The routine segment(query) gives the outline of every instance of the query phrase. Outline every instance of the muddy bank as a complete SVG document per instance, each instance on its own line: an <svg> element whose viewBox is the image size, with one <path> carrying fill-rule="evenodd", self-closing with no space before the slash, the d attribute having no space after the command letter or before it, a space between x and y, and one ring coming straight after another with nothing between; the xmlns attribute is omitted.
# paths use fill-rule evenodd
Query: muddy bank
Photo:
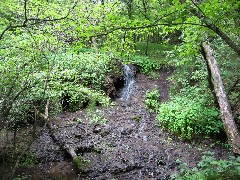
<svg viewBox="0 0 240 180"><path fill-rule="evenodd" d="M179 160L183 163L187 163L189 167L193 167L199 162L204 151L215 151L218 158L223 158L228 155L228 150L218 145L212 147L208 146L215 141L209 139L201 143L191 143L181 141L160 128L155 120L155 115L148 113L144 106L144 96L147 90L159 88L162 93L161 100L165 102L168 98L168 83L167 78L171 73L173 69L160 69L160 80L153 80L142 74L137 74L135 85L130 98L126 101L117 99L114 106L107 108L101 108L96 112L87 113L86 111L80 111L72 113L67 112L61 113L53 122L53 128L50 134L46 129L44 132L31 147L32 152L36 155L38 159L42 164L35 167L42 170L34 172L34 168L32 170L23 168L18 170L17 174L24 173L33 175L28 179L54 179L55 175L59 179L67 179L71 176L71 179L117 179L121 180L132 179L169 179L170 175L178 171ZM61 151L61 149L74 149L79 158L77 163L73 164L70 158L65 151ZM91 124L87 119L94 114L98 114L101 118L107 120L107 124L95 123Z"/></svg>

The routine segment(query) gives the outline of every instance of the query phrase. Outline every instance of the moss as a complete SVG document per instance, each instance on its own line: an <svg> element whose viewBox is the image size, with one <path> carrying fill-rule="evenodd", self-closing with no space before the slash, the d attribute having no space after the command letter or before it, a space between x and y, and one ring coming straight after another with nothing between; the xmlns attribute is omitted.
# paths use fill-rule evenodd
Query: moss
<svg viewBox="0 0 240 180"><path fill-rule="evenodd" d="M141 116L140 115L136 115L132 117L132 119L138 122L141 120Z"/></svg>
<svg viewBox="0 0 240 180"><path fill-rule="evenodd" d="M25 166L32 166L38 163L37 158L38 157L34 156L36 155L29 152L25 154L24 155L20 160L20 165Z"/></svg>
<svg viewBox="0 0 240 180"><path fill-rule="evenodd" d="M74 158L73 161L74 163L80 171L81 171L87 168L88 166L89 168L90 162L91 161L84 158L82 156L78 156Z"/></svg>

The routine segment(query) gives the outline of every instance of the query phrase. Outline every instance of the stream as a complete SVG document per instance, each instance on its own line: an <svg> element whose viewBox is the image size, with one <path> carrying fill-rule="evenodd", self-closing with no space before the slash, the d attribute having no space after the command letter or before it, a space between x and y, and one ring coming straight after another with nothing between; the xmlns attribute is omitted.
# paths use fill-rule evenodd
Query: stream
<svg viewBox="0 0 240 180"><path fill-rule="evenodd" d="M135 81L134 74L130 67L128 65L124 65L123 67L124 73L124 86L121 93L121 99L124 100L128 100L130 96L134 86Z"/></svg>

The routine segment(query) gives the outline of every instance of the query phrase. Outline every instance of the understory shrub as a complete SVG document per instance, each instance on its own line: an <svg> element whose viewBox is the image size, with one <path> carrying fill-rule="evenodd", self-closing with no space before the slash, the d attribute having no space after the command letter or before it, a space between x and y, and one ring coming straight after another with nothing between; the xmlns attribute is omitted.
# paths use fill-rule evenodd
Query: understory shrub
<svg viewBox="0 0 240 180"><path fill-rule="evenodd" d="M190 170L186 168L186 164L184 164L180 165L181 173L177 175L172 175L172 179L183 180L197 180L195 179L202 180L235 180L240 179L240 157L236 158L234 157L230 157L229 160L217 160L212 156L208 155L204 155L199 163L196 168L190 169Z"/></svg>
<svg viewBox="0 0 240 180"><path fill-rule="evenodd" d="M159 121L162 126L172 133L178 136L182 139L188 139L190 140L198 135L204 135L208 136L212 134L216 134L219 133L222 127L222 123L220 118L218 109L213 106L211 98L205 95L201 95L201 89L199 88L190 87L187 91L173 97L170 102L166 102L161 104L158 110L157 120Z"/></svg>
<svg viewBox="0 0 240 180"><path fill-rule="evenodd" d="M155 60L145 56L135 55L131 57L131 59L130 63L134 64L139 66L140 68L141 73L145 74L149 74L151 72L159 69L161 65L158 61Z"/></svg>
<svg viewBox="0 0 240 180"><path fill-rule="evenodd" d="M102 88L104 86L106 74L111 71L111 59L104 55L97 55L94 53L89 52L74 54L70 52L66 52L57 55L53 60L55 64L52 68L52 71L49 78L48 87L46 94L45 99L50 98L53 104L61 104L64 98L64 102L68 104L68 110L74 111L89 106L93 106L98 104L105 106L111 101L105 94ZM33 98L41 99L42 97L41 89L37 85L34 90ZM44 72L40 72L35 76L40 77L46 73Z"/></svg>
<svg viewBox="0 0 240 180"><path fill-rule="evenodd" d="M151 113L155 112L158 109L159 105L160 94L157 88L156 88L151 91L148 90L146 93L145 97L144 98L144 102L145 106L148 110Z"/></svg>
<svg viewBox="0 0 240 180"><path fill-rule="evenodd" d="M67 106L66 110L76 111L76 110L90 106L92 107L98 105L107 106L110 102L110 98L107 97L106 91L111 84L106 82L106 76L112 73L115 65L110 57L105 54L97 54L90 52L74 52L68 49L62 51L52 52L47 50L43 53L35 54L34 58L25 56L20 52L11 56L12 57L4 60L0 60L0 71L3 71L4 76L0 81L1 86L0 89L0 110L1 108L0 117L3 113L6 118L3 123L8 123L8 127L19 128L27 125L30 121L33 122L37 119L34 115L35 110L44 113L47 102L49 102L49 117L62 111ZM19 59L20 57L24 57L24 59ZM14 68L20 70L13 70ZM4 114L6 111L8 114Z"/></svg>
<svg viewBox="0 0 240 180"><path fill-rule="evenodd" d="M69 106L69 110L74 111L78 110L78 109L87 107L91 108L96 106L97 105L107 106L110 102L110 98L106 97L103 91L98 91L90 89L90 88L78 86L80 87L77 89L70 90L68 91L70 98Z"/></svg>

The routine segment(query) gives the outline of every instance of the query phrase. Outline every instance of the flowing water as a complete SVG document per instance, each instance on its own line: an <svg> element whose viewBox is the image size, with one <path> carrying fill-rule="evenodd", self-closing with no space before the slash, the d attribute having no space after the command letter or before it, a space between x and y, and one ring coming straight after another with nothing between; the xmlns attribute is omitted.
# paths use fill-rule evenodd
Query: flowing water
<svg viewBox="0 0 240 180"><path fill-rule="evenodd" d="M134 86L135 81L134 76L134 74L130 67L128 65L124 65L123 69L124 71L124 87L121 94L121 99L124 100L128 100L131 94L132 90Z"/></svg>

